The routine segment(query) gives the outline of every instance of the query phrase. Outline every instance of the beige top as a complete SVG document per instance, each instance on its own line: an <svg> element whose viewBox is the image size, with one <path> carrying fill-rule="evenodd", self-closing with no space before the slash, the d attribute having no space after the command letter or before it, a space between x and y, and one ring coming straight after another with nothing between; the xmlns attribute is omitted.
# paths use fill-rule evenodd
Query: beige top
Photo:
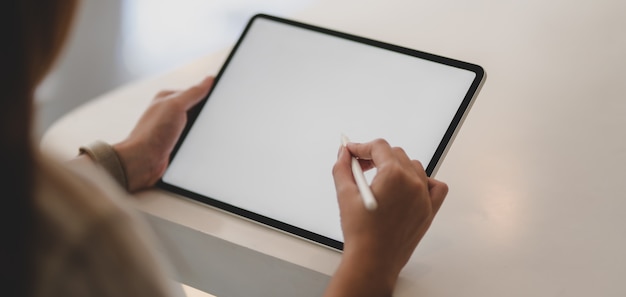
<svg viewBox="0 0 626 297"><path fill-rule="evenodd" d="M38 157L37 164L35 202L37 213L39 233L37 237L35 254L37 266L34 280L35 296L61 296L65 297L80 296L171 296L173 292L169 282L163 275L163 265L155 251L154 245L150 231L133 212L125 200L128 195L106 173L89 162L74 161L65 166L56 163L45 157Z"/></svg>

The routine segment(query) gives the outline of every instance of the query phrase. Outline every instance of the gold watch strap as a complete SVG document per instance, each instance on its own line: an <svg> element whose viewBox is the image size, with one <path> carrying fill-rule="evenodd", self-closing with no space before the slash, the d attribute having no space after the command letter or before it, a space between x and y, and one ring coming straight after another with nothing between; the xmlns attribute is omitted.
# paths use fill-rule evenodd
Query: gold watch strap
<svg viewBox="0 0 626 297"><path fill-rule="evenodd" d="M127 179L122 163L113 147L107 143L102 141L96 141L86 146L82 146L78 149L80 154L86 154L95 162L103 167L106 171L110 173L113 177L124 189L128 189Z"/></svg>

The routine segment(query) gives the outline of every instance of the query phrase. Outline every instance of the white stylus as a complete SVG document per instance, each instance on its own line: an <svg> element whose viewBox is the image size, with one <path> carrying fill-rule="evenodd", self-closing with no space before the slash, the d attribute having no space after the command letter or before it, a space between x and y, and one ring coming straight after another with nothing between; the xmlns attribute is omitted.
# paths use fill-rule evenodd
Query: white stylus
<svg viewBox="0 0 626 297"><path fill-rule="evenodd" d="M365 177L362 169L356 157L352 156L351 161L352 172L358 188L364 203L367 210L374 211L377 207L377 202L371 190ZM341 133L341 141L343 146L346 147L347 143L350 142L347 136Z"/></svg>

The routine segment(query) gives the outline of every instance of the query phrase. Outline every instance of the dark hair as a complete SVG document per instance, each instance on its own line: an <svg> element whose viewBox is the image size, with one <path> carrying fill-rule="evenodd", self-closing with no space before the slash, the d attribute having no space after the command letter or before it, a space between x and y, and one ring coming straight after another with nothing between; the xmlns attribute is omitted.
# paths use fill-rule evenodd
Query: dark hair
<svg viewBox="0 0 626 297"><path fill-rule="evenodd" d="M34 185L34 151L32 135L33 113L33 96L35 88L48 71L61 48L72 20L76 4L75 0L8 0L0 2L0 16L3 20L0 30L0 37L3 41L0 47L0 187L3 197L0 208L0 233L3 238L0 248L0 266L3 295L10 296L25 296L30 295L29 281L33 268L31 248L36 230L36 218L33 205Z"/></svg>

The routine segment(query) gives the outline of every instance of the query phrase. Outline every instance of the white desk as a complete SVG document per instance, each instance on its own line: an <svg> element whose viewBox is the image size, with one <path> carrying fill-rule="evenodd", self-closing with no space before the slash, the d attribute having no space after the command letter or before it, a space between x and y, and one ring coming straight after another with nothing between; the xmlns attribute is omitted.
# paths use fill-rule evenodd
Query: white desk
<svg viewBox="0 0 626 297"><path fill-rule="evenodd" d="M626 126L626 3L622 1L381 1L323 0L293 18L343 31L479 64L487 70L488 79L439 171L437 177L450 185L450 193L437 218L401 275L395 296L626 296L626 137L624 133ZM185 251L175 261L184 262L183 257L197 257L197 261L185 265L182 281L219 296L318 295L341 257L337 253L163 192L149 191L139 195L139 209L152 215L151 220L161 227L165 239ZM114 142L125 136L154 94L160 89L187 86L208 73L216 73L226 53L218 53L166 74L129 85L98 98L70 113L53 125L43 138L42 147L65 158L73 157L78 146L98 138ZM255 270L265 272L252 279L250 272ZM240 261L229 266L225 264L233 257Z"/></svg>

